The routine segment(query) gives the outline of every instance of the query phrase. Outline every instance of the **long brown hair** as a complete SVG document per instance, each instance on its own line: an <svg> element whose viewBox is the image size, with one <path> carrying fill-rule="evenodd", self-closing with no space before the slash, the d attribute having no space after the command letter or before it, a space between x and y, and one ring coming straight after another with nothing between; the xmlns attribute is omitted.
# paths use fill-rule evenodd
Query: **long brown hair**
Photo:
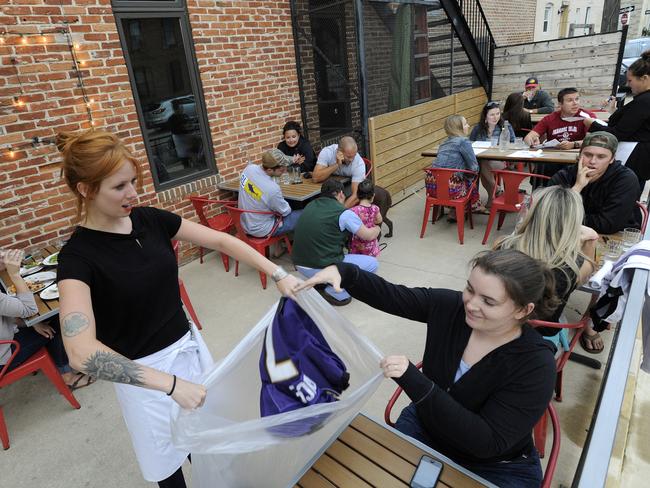
<svg viewBox="0 0 650 488"><path fill-rule="evenodd" d="M74 134L64 132L57 134L56 141L57 149L63 154L63 177L70 190L76 197L77 217L80 218L84 207L84 199L93 197L98 191L103 180L117 171L126 160L133 165L136 173L138 186L142 185L142 170L139 163L122 141L115 135L107 131L91 129L83 132ZM88 193L85 198L79 191L77 183L84 183L88 188Z"/></svg>
<svg viewBox="0 0 650 488"><path fill-rule="evenodd" d="M641 77L645 75L650 75L650 50L645 50L637 60L632 63L628 69L632 75L637 77Z"/></svg>
<svg viewBox="0 0 650 488"><path fill-rule="evenodd" d="M555 291L555 281L553 273L549 267L541 261L533 258L517 250L511 249L486 251L478 254L470 263L471 269L478 267L486 273L500 278L508 295L518 307L525 307L530 303L534 303L534 309L528 316L521 320L522 323L538 317L548 317L557 307L560 303Z"/></svg>
<svg viewBox="0 0 650 488"><path fill-rule="evenodd" d="M518 131L522 129L532 129L530 113L524 110L524 98L522 94L518 92L510 94L507 98L503 108L502 119L507 120L512 126L514 131Z"/></svg>

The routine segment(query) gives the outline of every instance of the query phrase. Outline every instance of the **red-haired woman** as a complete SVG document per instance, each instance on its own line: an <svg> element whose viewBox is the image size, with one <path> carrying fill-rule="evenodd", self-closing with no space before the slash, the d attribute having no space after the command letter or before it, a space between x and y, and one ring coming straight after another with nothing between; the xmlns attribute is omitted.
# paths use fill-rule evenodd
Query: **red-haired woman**
<svg viewBox="0 0 650 488"><path fill-rule="evenodd" d="M195 326L187 320L181 305L176 261L170 240L187 241L228 254L272 276L283 294L289 294L296 279L237 239L154 207L137 207L137 188L142 178L141 166L121 141L113 134L102 131L88 131L77 135L59 134L56 145L63 154L63 170L66 183L76 197L81 222L59 254L58 274L62 336L72 367L96 378L113 382L144 478L165 487L186 487L181 467L188 454L172 446L169 419L174 402L187 409L201 407L207 391L197 382L202 372L213 361Z"/></svg>

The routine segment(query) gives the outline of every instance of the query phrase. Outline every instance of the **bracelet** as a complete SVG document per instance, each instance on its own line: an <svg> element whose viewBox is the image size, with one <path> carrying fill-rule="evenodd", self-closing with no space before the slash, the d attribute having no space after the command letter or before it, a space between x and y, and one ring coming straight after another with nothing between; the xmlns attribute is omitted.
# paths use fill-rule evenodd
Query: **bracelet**
<svg viewBox="0 0 650 488"><path fill-rule="evenodd" d="M274 282L278 282L283 279L287 277L289 274L283 267L279 266L272 274L271 276Z"/></svg>
<svg viewBox="0 0 650 488"><path fill-rule="evenodd" d="M173 394L173 393L175 389L177 379L176 375L173 375L173 382L171 390L165 395L170 396Z"/></svg>

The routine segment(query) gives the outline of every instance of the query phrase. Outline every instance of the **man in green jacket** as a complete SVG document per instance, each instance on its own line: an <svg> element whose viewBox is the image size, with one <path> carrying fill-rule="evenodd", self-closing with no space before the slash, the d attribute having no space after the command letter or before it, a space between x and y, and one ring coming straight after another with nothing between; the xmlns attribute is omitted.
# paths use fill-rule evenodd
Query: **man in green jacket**
<svg viewBox="0 0 650 488"><path fill-rule="evenodd" d="M295 227L292 257L298 271L308 278L325 267L341 262L347 262L355 264L366 271L375 272L378 266L377 259L371 256L355 254L344 254L343 250L353 234L364 240L372 240L378 237L380 230L379 226L366 227L358 216L344 207L345 197L342 183L333 179L328 179L322 184L320 197L308 204L303 211ZM336 292L333 287L329 286L323 290L318 290L328 302L334 305L345 305L351 301L350 295L344 290Z"/></svg>

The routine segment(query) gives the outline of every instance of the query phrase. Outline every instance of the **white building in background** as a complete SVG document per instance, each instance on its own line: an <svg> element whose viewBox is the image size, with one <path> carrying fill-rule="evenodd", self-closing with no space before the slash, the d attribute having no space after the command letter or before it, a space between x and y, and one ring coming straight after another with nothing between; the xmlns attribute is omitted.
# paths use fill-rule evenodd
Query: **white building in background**
<svg viewBox="0 0 650 488"><path fill-rule="evenodd" d="M628 24L629 26L627 39L633 39L641 37L650 37L650 0L620 0L620 4L621 8L626 8L634 7L633 11L628 12ZM619 17L619 19L619 29L621 26Z"/></svg>
<svg viewBox="0 0 650 488"><path fill-rule="evenodd" d="M534 40L541 41L600 32L604 0L537 0ZM627 0L621 0L622 3Z"/></svg>

